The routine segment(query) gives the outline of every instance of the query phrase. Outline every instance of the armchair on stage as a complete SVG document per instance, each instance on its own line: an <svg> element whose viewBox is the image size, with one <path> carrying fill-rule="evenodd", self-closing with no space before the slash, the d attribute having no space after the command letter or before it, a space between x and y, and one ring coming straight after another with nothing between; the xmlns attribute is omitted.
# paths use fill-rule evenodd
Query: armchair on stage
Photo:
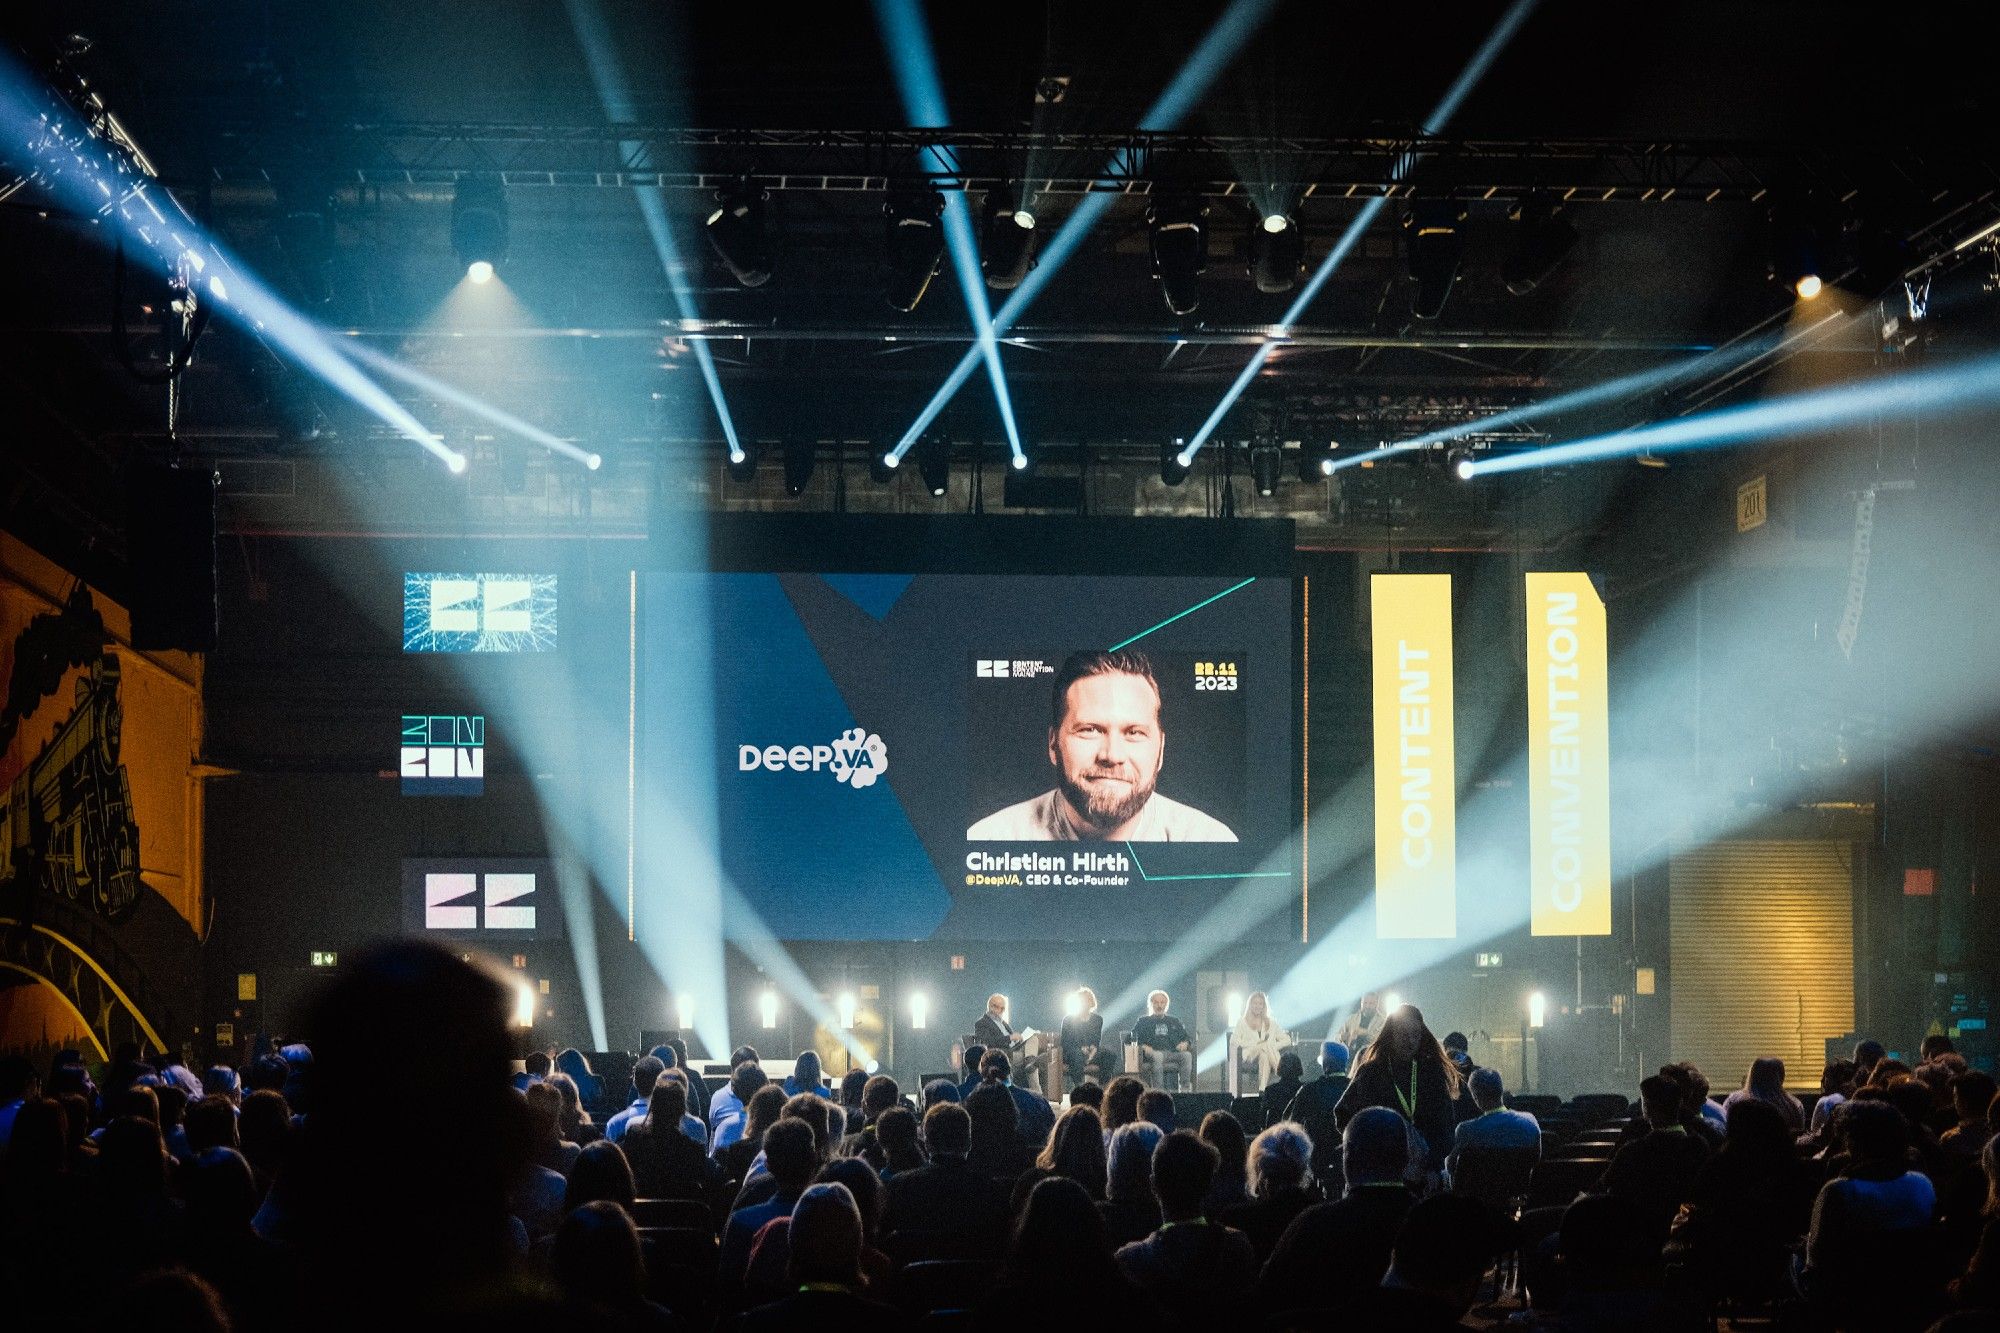
<svg viewBox="0 0 2000 1333"><path fill-rule="evenodd" d="M1061 1096L1060 1047L1052 1035L1030 1029L1025 1035L1015 1038L1005 1049L1011 1068L1011 1076L1015 1085L1037 1094L1045 1094L1046 1087L1058 1089L1056 1096ZM960 1036L960 1051L975 1045L993 1049L978 1033Z"/></svg>

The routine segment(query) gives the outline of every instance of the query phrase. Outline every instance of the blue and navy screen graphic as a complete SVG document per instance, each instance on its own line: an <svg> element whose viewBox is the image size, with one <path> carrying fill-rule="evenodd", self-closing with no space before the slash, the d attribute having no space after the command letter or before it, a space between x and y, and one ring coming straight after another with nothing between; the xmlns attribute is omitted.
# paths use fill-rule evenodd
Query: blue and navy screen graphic
<svg viewBox="0 0 2000 1333"><path fill-rule="evenodd" d="M557 578L554 574L409 572L405 574L403 651L414 653L512 653L553 651L557 644Z"/></svg>
<svg viewBox="0 0 2000 1333"><path fill-rule="evenodd" d="M1286 579L650 573L642 576L638 713L640 864L675 865L674 842L712 829L729 936L789 939L1070 938L1165 940L1188 933L1242 884L1260 881L1260 916L1297 893L1291 584Z"/></svg>

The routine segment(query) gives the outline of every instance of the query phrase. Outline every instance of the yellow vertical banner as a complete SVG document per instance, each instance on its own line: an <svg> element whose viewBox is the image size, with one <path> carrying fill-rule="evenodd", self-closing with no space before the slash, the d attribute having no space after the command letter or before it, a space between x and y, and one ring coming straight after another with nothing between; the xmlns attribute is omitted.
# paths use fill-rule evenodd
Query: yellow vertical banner
<svg viewBox="0 0 2000 1333"><path fill-rule="evenodd" d="M1377 574L1371 580L1376 849L1376 914L1379 939L1451 938L1456 935L1455 864L1455 774L1450 576Z"/></svg>
<svg viewBox="0 0 2000 1333"><path fill-rule="evenodd" d="M1611 874L1606 620L1603 603L1588 575L1577 573L1530 573L1526 575L1527 672L1532 934L1539 936L1609 935L1611 928Z"/></svg>

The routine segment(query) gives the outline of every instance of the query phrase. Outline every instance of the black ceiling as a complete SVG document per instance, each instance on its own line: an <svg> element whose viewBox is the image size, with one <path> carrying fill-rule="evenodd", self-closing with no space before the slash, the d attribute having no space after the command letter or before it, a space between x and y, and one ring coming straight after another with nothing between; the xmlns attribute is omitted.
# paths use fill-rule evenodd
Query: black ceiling
<svg viewBox="0 0 2000 1333"><path fill-rule="evenodd" d="M20 46L44 59L64 33L91 39L73 59L191 211L316 317L612 457L666 438L709 449L719 437L677 317L717 321L730 335L712 343L738 424L751 438L877 441L898 435L965 349L969 320L948 267L915 314L895 314L881 299L882 181L899 168L880 136L905 124L870 4L788 6L598 3L631 96L616 128L645 141L696 309L680 309L647 229L567 5L540 0L471 4L124 2L45 5L11 18ZM1989 5L1849 6L1787 1L1646 6L1543 0L1411 180L1429 190L1489 179L1575 190L1567 214L1582 238L1568 263L1531 296L1510 296L1499 279L1513 197L1471 191L1464 275L1439 321L1413 319L1395 199L1265 366L1218 438L1323 435L1364 446L1697 352L1785 318L1791 296L1766 280L1768 207L1805 186L1916 243L1912 263L2000 215L1986 158L1995 94L1985 66L1999 22ZM1149 271L1143 171L1025 317L1003 355L1025 431L1034 443L1127 443L1139 453L1194 431L1292 299L1255 290L1240 255L1258 206L1244 190L1211 200L1212 252L1200 311L1169 316ZM1329 143L1403 143L1504 12L1500 3L1368 7L1318 2L1275 4L1257 36L1148 165L1161 180L1241 156L1241 172L1351 181L1386 162L1333 158ZM1017 171L1030 180L1084 174L1064 136L1127 135L1220 12L1221 4L988 6L926 5L954 128L1034 147ZM133 447L161 447L164 393L125 374L111 344L111 263L94 228L27 191L0 205L0 246L18 258L4 371L54 455L20 450L17 491L80 503ZM187 447L222 457L347 449L370 434L366 421L240 335L219 327L184 384L180 430ZM461 270L448 241L454 178L476 167L505 172L512 245L503 277L518 305L500 338L439 324ZM702 243L707 175L742 171L768 178L778 247L777 277L756 291L738 289ZM279 238L280 196L301 190L332 202L331 297L300 281ZM1311 269L1364 204L1365 192L1326 188L1298 205ZM991 395L975 376L940 423L963 439L998 439ZM1681 406L1649 399L1611 404L1585 425L1617 424ZM140 364L152 355L142 289L127 294ZM1728 181L1727 190L1647 188L1653 172ZM1046 237L1078 202L1058 192L1039 207ZM1874 356L1873 332L1828 344L1828 356ZM1036 103L1037 85L1066 79L1060 104ZM452 410L415 394L426 420L455 421ZM812 174L859 169L864 189Z"/></svg>

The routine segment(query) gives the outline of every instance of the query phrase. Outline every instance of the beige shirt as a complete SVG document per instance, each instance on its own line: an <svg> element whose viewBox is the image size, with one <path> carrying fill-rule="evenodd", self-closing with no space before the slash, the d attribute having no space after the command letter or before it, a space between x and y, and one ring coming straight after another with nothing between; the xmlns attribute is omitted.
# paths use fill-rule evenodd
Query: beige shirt
<svg viewBox="0 0 2000 1333"><path fill-rule="evenodd" d="M1054 790L1005 808L976 822L967 830L968 841L1057 841L1102 840L1102 836L1084 826L1080 828L1071 818L1058 790ZM1120 840L1138 842L1237 842L1237 837L1226 825L1198 810L1154 792L1132 824L1132 832Z"/></svg>

